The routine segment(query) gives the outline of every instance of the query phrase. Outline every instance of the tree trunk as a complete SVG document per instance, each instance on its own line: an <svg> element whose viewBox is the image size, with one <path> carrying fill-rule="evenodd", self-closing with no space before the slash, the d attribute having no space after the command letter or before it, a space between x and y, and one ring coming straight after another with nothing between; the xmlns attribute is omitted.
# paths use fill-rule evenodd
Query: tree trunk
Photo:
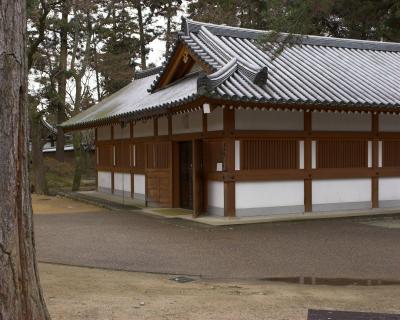
<svg viewBox="0 0 400 320"><path fill-rule="evenodd" d="M170 4L169 4L167 8L166 17L167 15L167 19L166 36L166 51L165 56L167 57L170 51L171 47L172 40L171 29L171 23L172 18Z"/></svg>
<svg viewBox="0 0 400 320"><path fill-rule="evenodd" d="M82 163L83 161L81 147L81 133L79 132L74 132L73 135L74 157L75 155L75 167L74 176L73 180L72 191L78 191L80 188L82 172Z"/></svg>
<svg viewBox="0 0 400 320"><path fill-rule="evenodd" d="M146 63L146 54L145 39L143 21L143 16L142 12L141 1L139 1L137 5L138 16L139 30L140 51L141 59L141 66L142 70L145 70L147 68Z"/></svg>
<svg viewBox="0 0 400 320"><path fill-rule="evenodd" d="M60 48L58 84L58 98L57 119L57 123L60 124L66 120L65 108L66 94L66 77L67 67L68 45L68 17L70 9L69 5L68 0L64 0L62 6L62 13L60 35ZM64 150L65 140L64 133L61 127L58 127L57 133L56 156L56 160L64 162Z"/></svg>
<svg viewBox="0 0 400 320"><path fill-rule="evenodd" d="M0 219L0 320L35 320L50 319L44 301L40 286L33 235L33 224L28 175L28 112L26 94L27 85L26 60L26 4L24 0L15 0L11 1L0 1L0 74Z"/></svg>
<svg viewBox="0 0 400 320"><path fill-rule="evenodd" d="M48 194L48 189L44 166L43 157L43 144L41 130L41 115L37 113L36 106L31 107L30 121L31 125L31 146L32 166L31 170L32 174L34 189L35 193L40 194Z"/></svg>

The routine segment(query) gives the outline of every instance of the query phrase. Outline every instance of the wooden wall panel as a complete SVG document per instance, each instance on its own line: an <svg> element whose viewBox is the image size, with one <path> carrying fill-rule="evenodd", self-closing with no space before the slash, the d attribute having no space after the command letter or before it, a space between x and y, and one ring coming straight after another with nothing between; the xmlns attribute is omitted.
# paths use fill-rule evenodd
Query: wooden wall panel
<svg viewBox="0 0 400 320"><path fill-rule="evenodd" d="M204 167L206 172L216 172L217 164L218 163L222 163L224 168L225 166L225 143L222 141L205 141L203 145L203 159Z"/></svg>
<svg viewBox="0 0 400 320"><path fill-rule="evenodd" d="M400 141L390 140L386 140L388 141L383 141L382 146L382 166L385 167L400 167Z"/></svg>
<svg viewBox="0 0 400 320"><path fill-rule="evenodd" d="M110 144L106 144L104 145L100 145L98 146L99 160L99 166L104 166L109 167L113 166L113 146Z"/></svg>
<svg viewBox="0 0 400 320"><path fill-rule="evenodd" d="M145 169L146 147L145 143L136 143L135 146L135 168L140 169Z"/></svg>
<svg viewBox="0 0 400 320"><path fill-rule="evenodd" d="M116 167L126 168L130 167L130 147L129 140L125 140L127 141L121 141L115 142L115 157Z"/></svg>
<svg viewBox="0 0 400 320"><path fill-rule="evenodd" d="M273 169L294 169L298 168L299 161L298 160L298 140L266 140L241 140L241 152L242 156L241 163L241 169L246 170Z"/></svg>
<svg viewBox="0 0 400 320"><path fill-rule="evenodd" d="M161 143L156 143L148 144L147 149L147 164L149 169L164 169L169 168L169 162L170 154L169 156L170 143L166 142L159 142Z"/></svg>
<svg viewBox="0 0 400 320"><path fill-rule="evenodd" d="M368 144L367 140L349 140L333 139L331 140L321 140L317 141L317 168L368 168Z"/></svg>
<svg viewBox="0 0 400 320"><path fill-rule="evenodd" d="M147 190L148 192L147 197L147 201L153 205L164 207L172 207L172 201L170 189L170 176L168 170L157 171L159 170L149 170L147 173Z"/></svg>

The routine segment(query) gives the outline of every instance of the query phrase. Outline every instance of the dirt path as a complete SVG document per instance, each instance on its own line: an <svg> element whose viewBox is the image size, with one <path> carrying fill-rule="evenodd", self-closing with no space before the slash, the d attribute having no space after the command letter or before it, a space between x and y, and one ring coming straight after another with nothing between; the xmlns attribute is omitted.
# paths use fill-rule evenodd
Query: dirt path
<svg viewBox="0 0 400 320"><path fill-rule="evenodd" d="M147 320L169 319L178 320L194 320L215 319L219 320L298 319L305 320L308 308L400 313L400 286L387 286L365 287L348 286L344 287L311 286L265 282L215 282L199 280L190 283L180 284L169 280L170 276L162 275L83 268L46 264L40 264L41 279L52 320L79 320L83 319L94 320L130 320L134 319Z"/></svg>

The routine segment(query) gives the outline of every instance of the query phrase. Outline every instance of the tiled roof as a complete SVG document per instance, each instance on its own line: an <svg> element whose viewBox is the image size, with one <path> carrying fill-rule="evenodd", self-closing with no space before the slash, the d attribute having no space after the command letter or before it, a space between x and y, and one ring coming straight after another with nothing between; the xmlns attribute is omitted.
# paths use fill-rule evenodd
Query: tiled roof
<svg viewBox="0 0 400 320"><path fill-rule="evenodd" d="M128 85L112 95L106 98L97 104L63 123L62 127L69 129L91 126L98 126L103 125L115 120L139 120L154 115L162 115L166 113L170 107L187 103L193 100L197 97L197 80L198 74L193 74L180 80L178 84L153 93L148 92L148 88L155 79L156 75L154 75L134 80Z"/></svg>
<svg viewBox="0 0 400 320"><path fill-rule="evenodd" d="M212 57L214 63L220 66L215 73L206 77L211 81L217 73L219 78L225 80L216 82L202 80L201 84L208 84L207 92L212 96L238 100L243 100L296 103L354 105L398 107L400 103L400 44L380 42L310 36L301 36L294 44L284 46L282 52L275 55L259 44L268 37L266 32L200 23L187 20L183 23L185 35L180 37L193 49L199 48ZM265 80L255 84L254 73ZM224 75L219 71L224 69ZM279 45L275 44L276 50Z"/></svg>
<svg viewBox="0 0 400 320"><path fill-rule="evenodd" d="M171 107L184 104L201 96L236 101L267 103L285 103L327 106L355 107L359 106L377 108L383 107L392 109L400 106L400 43L393 43L313 36L294 36L295 42L289 45L282 46L280 41L284 41L288 35L280 34L277 41L271 45L267 43L269 32L209 24L183 19L181 32L170 55L161 67L137 73L134 81L126 87L98 104L64 123L62 126L67 128L97 124L116 119L136 118L161 114ZM164 88L158 88L160 79L171 62L179 44L185 45L201 62L209 67L210 74L193 74Z"/></svg>

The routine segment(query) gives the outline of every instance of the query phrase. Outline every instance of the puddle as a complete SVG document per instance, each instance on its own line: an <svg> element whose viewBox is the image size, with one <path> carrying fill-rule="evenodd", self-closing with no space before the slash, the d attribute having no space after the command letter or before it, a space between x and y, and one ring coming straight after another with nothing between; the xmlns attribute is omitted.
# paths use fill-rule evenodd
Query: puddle
<svg viewBox="0 0 400 320"><path fill-rule="evenodd" d="M364 279L342 278L329 278L307 277L275 277L273 278L263 278L260 280L265 281L282 282L287 283L309 285L319 285L342 286L352 285L361 286L375 286L396 285L400 285L400 280L391 280L369 279Z"/></svg>
<svg viewBox="0 0 400 320"><path fill-rule="evenodd" d="M180 283L186 283L190 282L195 281L195 279L188 277L182 276L178 276L170 279L168 280L174 281Z"/></svg>

